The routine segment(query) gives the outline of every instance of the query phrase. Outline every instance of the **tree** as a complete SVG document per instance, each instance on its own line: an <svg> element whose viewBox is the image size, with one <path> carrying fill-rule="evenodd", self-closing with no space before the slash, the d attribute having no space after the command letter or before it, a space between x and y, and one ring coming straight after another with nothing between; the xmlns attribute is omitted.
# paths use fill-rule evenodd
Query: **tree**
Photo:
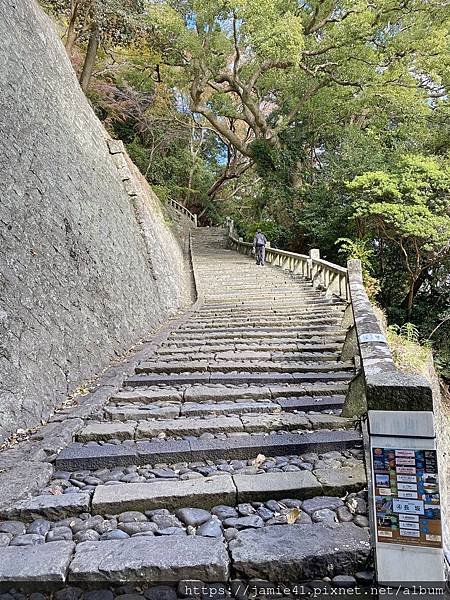
<svg viewBox="0 0 450 600"><path fill-rule="evenodd" d="M101 45L106 49L118 46L126 46L135 45L142 40L145 30L143 22L144 10L144 0L46 0L46 7L59 16L65 17L67 24L65 46L70 58L73 54L74 46L77 42L87 42L87 48L80 76L80 85L85 93L88 89L97 58L98 49Z"/></svg>
<svg viewBox="0 0 450 600"><path fill-rule="evenodd" d="M432 157L426 157L419 155L405 155L391 172L377 171L368 172L355 178L347 186L353 197L354 217L365 222L365 227L371 229L376 240L385 240L398 246L408 277L408 288L406 304L407 312L411 314L414 298L418 291L417 283L423 272L437 264L450 254L450 164Z"/></svg>
<svg viewBox="0 0 450 600"><path fill-rule="evenodd" d="M294 127L308 128L315 114L314 132L304 139L304 150L291 170L291 186L301 188L304 179L300 173L304 167L303 156L313 156L326 128L335 127L336 121L365 127L383 120L385 125L415 107L427 112L426 98L443 94L441 73L448 61L445 49L445 7L440 0L405 0L378 0L370 3L359 0L315 0L303 4L295 0L169 0L150 5L150 19L154 33L165 39L164 62L181 68L192 111L202 116L231 151L232 165L227 163L221 178L210 192L215 193L222 184L244 172L255 159L255 141L279 152L284 146L283 133Z"/></svg>

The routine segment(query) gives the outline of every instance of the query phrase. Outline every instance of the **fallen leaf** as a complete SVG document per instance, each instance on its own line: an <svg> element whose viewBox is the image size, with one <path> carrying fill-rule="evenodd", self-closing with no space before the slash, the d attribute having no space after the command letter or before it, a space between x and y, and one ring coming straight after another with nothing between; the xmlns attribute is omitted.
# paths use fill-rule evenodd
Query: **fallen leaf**
<svg viewBox="0 0 450 600"><path fill-rule="evenodd" d="M347 506L349 510L352 514L356 514L356 510L358 506L357 500L353 499L347 502Z"/></svg>
<svg viewBox="0 0 450 600"><path fill-rule="evenodd" d="M294 507L287 515L287 523L289 524L293 524L301 514L301 510L297 507Z"/></svg>
<svg viewBox="0 0 450 600"><path fill-rule="evenodd" d="M265 455L261 454L258 454L256 458L252 461L252 465L257 466L259 467L266 459Z"/></svg>

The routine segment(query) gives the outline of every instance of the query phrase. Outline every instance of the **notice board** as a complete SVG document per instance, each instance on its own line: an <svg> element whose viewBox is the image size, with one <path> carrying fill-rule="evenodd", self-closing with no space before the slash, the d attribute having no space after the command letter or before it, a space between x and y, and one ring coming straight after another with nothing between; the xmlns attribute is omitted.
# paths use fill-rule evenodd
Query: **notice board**
<svg viewBox="0 0 450 600"><path fill-rule="evenodd" d="M441 508L436 450L372 448L372 471L374 491L377 540L378 542L441 548L442 544L441 521Z"/></svg>

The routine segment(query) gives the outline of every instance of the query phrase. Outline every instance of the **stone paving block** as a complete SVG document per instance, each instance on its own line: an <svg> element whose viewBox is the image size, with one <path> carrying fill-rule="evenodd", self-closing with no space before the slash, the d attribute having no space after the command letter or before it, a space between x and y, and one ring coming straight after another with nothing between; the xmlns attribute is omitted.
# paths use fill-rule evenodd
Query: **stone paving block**
<svg viewBox="0 0 450 600"><path fill-rule="evenodd" d="M334 469L330 468L318 469L313 472L322 486L325 494L336 496L342 496L348 493L359 491L367 486L366 472L363 464L355 464L354 466L350 466Z"/></svg>
<svg viewBox="0 0 450 600"><path fill-rule="evenodd" d="M190 453L190 445L188 441L184 440L166 440L168 441L144 442L138 442L135 447L137 454L137 464L149 464L174 462L182 462L189 459Z"/></svg>
<svg viewBox="0 0 450 600"><path fill-rule="evenodd" d="M237 534L231 550L232 564L239 574L249 577L278 582L298 582L304 580L321 579L326 572L329 577L342 574L350 575L364 567L371 551L368 531L351 523L333 524L275 525L241 531Z"/></svg>
<svg viewBox="0 0 450 600"><path fill-rule="evenodd" d="M339 450L353 447L361 441L361 435L355 431L317 431L312 433L296 434L287 434L252 435L227 439L201 440L190 441L191 453L192 460L209 459L248 459L253 458L263 450L267 456L281 456L293 454L301 454L305 452L325 452L331 450Z"/></svg>
<svg viewBox="0 0 450 600"><path fill-rule="evenodd" d="M267 383L290 383L294 377L289 373L274 372L276 373L212 373L210 377L210 383L234 384L245 383L251 384L260 383L260 384Z"/></svg>
<svg viewBox="0 0 450 600"><path fill-rule="evenodd" d="M0 548L0 583L33 583L47 585L51 583L64 583L75 546L74 542L64 541L58 541L34 546L23 547L13 546Z"/></svg>
<svg viewBox="0 0 450 600"><path fill-rule="evenodd" d="M194 373L180 374L179 373L167 375L162 374L148 375L137 375L129 377L124 381L124 385L131 386L148 386L166 384L175 386L177 385L201 383L205 384L209 383L210 377L210 373Z"/></svg>
<svg viewBox="0 0 450 600"><path fill-rule="evenodd" d="M252 350L246 350L248 351L242 350L239 351L229 350L220 353L220 358L224 359L241 360L251 360L257 358L262 358L270 359L271 354L269 351L261 352L256 352Z"/></svg>
<svg viewBox="0 0 450 600"><path fill-rule="evenodd" d="M311 423L313 429L317 429L326 428L330 429L339 428L350 428L354 426L354 420L350 418L346 418L335 415L325 414L318 415L308 415L308 418Z"/></svg>
<svg viewBox="0 0 450 600"><path fill-rule="evenodd" d="M332 395L345 395L348 386L346 384L320 383L321 382L313 383L308 383L306 382L302 385L270 386L270 392L273 399L280 397L287 397L294 396L298 397L304 395L313 396L317 395L321 396Z"/></svg>
<svg viewBox="0 0 450 600"><path fill-rule="evenodd" d="M296 472L268 473L252 475L239 474L233 475L233 479L236 486L239 503L244 502L263 501L272 499L295 498L302 499L311 497L322 492L322 486L311 472L307 471L300 471Z"/></svg>
<svg viewBox="0 0 450 600"><path fill-rule="evenodd" d="M128 421L126 420L136 421L148 418L174 418L178 417L180 413L181 403L169 403L164 406L152 406L151 404L142 406L117 406L111 405L104 408L105 417L113 420Z"/></svg>
<svg viewBox="0 0 450 600"><path fill-rule="evenodd" d="M73 443L63 450L55 459L55 469L71 471L86 469L95 470L102 468L110 468L116 466L124 466L136 464L138 455L135 446L127 446L123 445L117 446L110 444L99 446L95 445L91 446L84 446L78 443Z"/></svg>
<svg viewBox="0 0 450 600"><path fill-rule="evenodd" d="M51 477L54 469L50 463L27 459L23 456L14 460L12 464L3 464L0 458L0 512L4 509L8 509L13 503L36 492L47 484ZM3 451L3 459L8 451Z"/></svg>
<svg viewBox="0 0 450 600"><path fill-rule="evenodd" d="M170 390L164 389L148 391L136 389L132 391L121 391L111 396L111 403L118 403L122 404L126 402L130 402L149 403L161 401L176 401L181 402L183 398L183 393L176 390Z"/></svg>
<svg viewBox="0 0 450 600"><path fill-rule="evenodd" d="M250 398L253 399L271 399L271 394L268 387L251 386L244 388L234 388L206 387L200 386L186 389L184 396L185 401L193 401L193 402L230 400Z"/></svg>
<svg viewBox="0 0 450 600"><path fill-rule="evenodd" d="M229 575L229 559L223 540L196 536L162 536L160 537L140 537L122 540L115 540L95 542L85 542L77 545L75 556L70 566L69 581L74 583L93 582L113 582L176 583L182 580L199 580L203 582L225 582Z"/></svg>
<svg viewBox="0 0 450 600"><path fill-rule="evenodd" d="M19 518L28 521L43 517L53 520L61 519L89 511L89 507L90 499L88 493L69 493L69 494L36 496L27 500L23 500L8 508L3 510L0 514L0 518L6 518L10 519Z"/></svg>
<svg viewBox="0 0 450 600"><path fill-rule="evenodd" d="M224 432L228 433L233 432L243 431L244 428L241 420L237 417L219 416L221 417L211 417L203 419L197 418L198 419L181 418L173 420L147 421L142 421L137 424L136 437L154 437L163 432L169 435L177 435L186 436L190 435L199 436L205 432L215 433Z"/></svg>
<svg viewBox="0 0 450 600"><path fill-rule="evenodd" d="M194 370L192 366L195 366L195 371L208 371L208 361L204 360L199 360L194 363L181 361L173 362L160 362L162 361L146 362L142 363L136 367L136 373L155 373L174 372L172 373L188 372Z"/></svg>
<svg viewBox="0 0 450 600"><path fill-rule="evenodd" d="M269 431L275 430L310 429L311 427L309 420L303 416L291 413L284 413L282 414L272 414L250 415L242 415L241 419L244 426L244 430L248 432Z"/></svg>
<svg viewBox="0 0 450 600"><path fill-rule="evenodd" d="M309 373L292 373L292 378L295 383L306 382L328 382L349 381L353 377L354 373L350 372L334 372L330 373L318 372L311 372Z"/></svg>
<svg viewBox="0 0 450 600"><path fill-rule="evenodd" d="M345 398L344 396L331 396L319 397L306 396L302 397L292 397L284 398L280 397L275 400L284 410L299 410L303 411L312 410L321 410L341 408L343 406Z"/></svg>
<svg viewBox="0 0 450 600"><path fill-rule="evenodd" d="M271 412L270 413L280 412L281 408L278 404L268 401L244 401L240 402L224 401L225 402L210 403L206 402L202 403L188 402L184 403L181 409L181 414L188 416L201 416L211 414L229 414L233 413L238 414Z"/></svg>
<svg viewBox="0 0 450 600"><path fill-rule="evenodd" d="M230 475L222 475L199 479L182 481L176 480L154 481L146 483L121 484L112 486L97 486L92 501L92 510L99 514L116 514L130 510L144 511L159 508L166 508L172 510L188 506L197 508L210 508L219 504L234 504L236 500L236 488Z"/></svg>
<svg viewBox="0 0 450 600"><path fill-rule="evenodd" d="M82 429L77 433L76 438L78 442L98 441L102 440L102 441L114 438L122 440L130 439L134 439L134 436L137 423L135 422L129 421L124 423L116 422L118 423L90 422Z"/></svg>

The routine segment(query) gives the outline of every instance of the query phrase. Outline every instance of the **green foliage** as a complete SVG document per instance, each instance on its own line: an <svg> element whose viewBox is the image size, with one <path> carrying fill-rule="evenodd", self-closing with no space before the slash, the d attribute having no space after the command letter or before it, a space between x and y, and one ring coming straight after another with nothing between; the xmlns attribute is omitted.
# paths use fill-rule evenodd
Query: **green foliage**
<svg viewBox="0 0 450 600"><path fill-rule="evenodd" d="M88 97L110 134L123 140L133 160L163 200L173 198L199 214L201 224L218 224L231 215L244 239L251 240L258 225L275 246L302 252L318 246L325 259L344 264L347 257L360 258L368 294L385 309L391 323L414 323L423 340L430 336L436 358L443 370L450 366L450 321L444 319L450 302L449 109L450 54L448 50L449 12L442 0L376 0L367 4L357 0L312 0L306 4L292 0L41 0L67 30L75 13L75 51L72 58L77 71L83 63L90 30L95 21L100 29L100 47Z"/></svg>
<svg viewBox="0 0 450 600"><path fill-rule="evenodd" d="M372 230L372 235L376 234L398 245L402 252L404 263L410 278L411 287L424 269L431 266L450 252L450 205L448 200L450 196L450 162L435 158L418 155L405 155L388 171L372 171L356 177L347 186L353 197L354 219L364 220L366 227Z"/></svg>
<svg viewBox="0 0 450 600"><path fill-rule="evenodd" d="M44 7L54 15L67 19L75 18L75 27L79 41L86 41L87 33L91 26L91 22L95 21L100 33L103 44L120 45L135 43L144 33L141 19L144 12L144 0L43 0Z"/></svg>
<svg viewBox="0 0 450 600"><path fill-rule="evenodd" d="M281 247L285 246L282 242L286 239L287 233L280 225L273 221L265 220L248 222L241 220L237 220L235 223L238 234L243 237L244 241L252 242L258 228L263 232L273 247Z"/></svg>
<svg viewBox="0 0 450 600"><path fill-rule="evenodd" d="M338 238L336 242L340 247L338 251L340 253L344 253L348 259L355 259L360 260L363 273L368 273L373 269L372 262L375 253L368 239L360 239Z"/></svg>
<svg viewBox="0 0 450 600"><path fill-rule="evenodd" d="M376 297L380 290L380 285L378 280L370 274L373 269L373 265L375 254L374 250L369 239L359 239L339 238L336 242L336 244L340 245L338 252L344 254L347 259L356 259L360 261L364 283L369 299L374 302L376 301Z"/></svg>
<svg viewBox="0 0 450 600"><path fill-rule="evenodd" d="M387 338L389 346L392 352L394 362L399 369L408 373L418 373L422 372L428 360L430 352L429 345L420 345L420 333L418 328L412 323L408 322L401 326L394 325L388 327L387 334Z"/></svg>

